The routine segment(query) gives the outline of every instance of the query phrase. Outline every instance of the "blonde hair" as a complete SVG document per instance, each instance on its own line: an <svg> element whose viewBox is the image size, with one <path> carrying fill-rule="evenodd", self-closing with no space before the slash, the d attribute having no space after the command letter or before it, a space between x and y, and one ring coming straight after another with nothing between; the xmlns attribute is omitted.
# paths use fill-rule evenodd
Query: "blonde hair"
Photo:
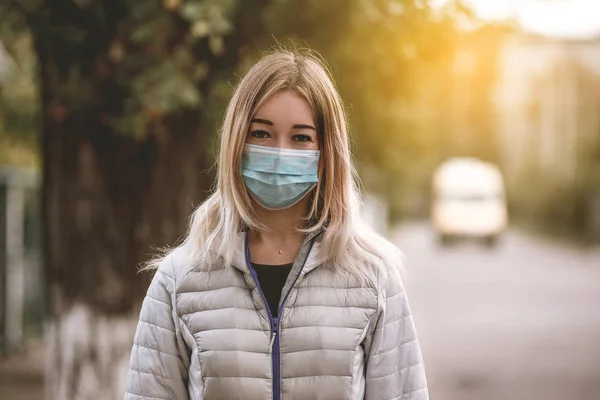
<svg viewBox="0 0 600 400"><path fill-rule="evenodd" d="M283 90L291 90L303 96L309 103L314 111L321 141L321 158L319 170L319 183L314 191L306 226L299 228L304 234L322 230L320 262L337 269L342 273L365 278L364 264L369 262L379 266L401 264L402 253L394 246L367 226L360 217L361 204L357 179L352 162L346 117L342 102L323 61L310 50L277 50L264 56L249 70L236 87L227 109L220 133L221 140L217 168L217 183L213 194L193 212L187 236L180 246L193 261L208 268L216 262L231 264L236 249L232 245L241 230L249 229L264 230L253 211L253 204L244 184L241 173L242 154L252 115L274 94ZM149 262L148 268L157 267L163 258L159 257Z"/></svg>

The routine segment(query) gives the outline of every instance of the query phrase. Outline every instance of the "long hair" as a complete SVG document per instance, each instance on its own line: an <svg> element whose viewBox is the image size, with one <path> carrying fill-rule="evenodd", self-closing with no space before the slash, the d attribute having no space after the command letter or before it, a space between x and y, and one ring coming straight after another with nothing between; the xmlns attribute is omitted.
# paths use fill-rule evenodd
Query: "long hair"
<svg viewBox="0 0 600 400"><path fill-rule="evenodd" d="M253 211L253 204L244 184L241 173L241 159L251 118L262 105L276 93L283 90L294 91L306 99L315 113L321 148L321 156L318 174L319 182L312 193L311 206L304 226L299 228L304 234L322 230L320 262L336 269L344 274L353 275L361 279L366 277L364 269L365 263L380 265L401 265L402 252L366 225L360 217L361 207L360 194L351 155L346 116L342 102L323 61L311 51L277 50L264 56L249 70L236 87L228 106L220 132L220 151L217 163L217 182L213 194L194 211L187 235L180 246L194 263L209 267L218 261L230 265L236 249L232 245L240 231L250 229L265 230ZM148 263L148 268L157 267L163 259L158 257Z"/></svg>

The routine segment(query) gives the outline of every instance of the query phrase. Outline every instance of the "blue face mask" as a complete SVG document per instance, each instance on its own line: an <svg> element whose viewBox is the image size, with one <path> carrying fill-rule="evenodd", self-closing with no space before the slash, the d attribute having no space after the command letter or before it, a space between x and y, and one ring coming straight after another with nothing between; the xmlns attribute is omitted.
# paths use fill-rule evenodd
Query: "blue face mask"
<svg viewBox="0 0 600 400"><path fill-rule="evenodd" d="M242 175L246 186L254 199L264 208L274 210L279 210L288 208L299 202L318 183L318 168L320 152L316 150L299 150L275 148L246 144L244 148L242 159Z"/></svg>

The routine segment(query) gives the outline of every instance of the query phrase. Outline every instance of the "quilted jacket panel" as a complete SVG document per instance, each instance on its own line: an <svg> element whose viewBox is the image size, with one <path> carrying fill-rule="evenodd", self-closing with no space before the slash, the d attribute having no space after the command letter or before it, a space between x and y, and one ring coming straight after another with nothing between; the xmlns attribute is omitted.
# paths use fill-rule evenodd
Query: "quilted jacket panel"
<svg viewBox="0 0 600 400"><path fill-rule="evenodd" d="M186 400L249 399L265 400L274 398L273 369L280 371L280 394L282 399L307 399L428 400L427 385L421 353L410 309L401 280L396 272L380 273L377 268L367 268L370 284L363 285L351 278L344 278L331 269L317 264L320 243L313 244L307 239L300 252L283 291L288 294L280 315L277 341L280 351L275 358L274 335L266 306L246 260L244 235L240 233L234 265L204 270L191 266L179 249L166 258L155 275L143 303L132 350L125 400L158 399Z"/></svg>

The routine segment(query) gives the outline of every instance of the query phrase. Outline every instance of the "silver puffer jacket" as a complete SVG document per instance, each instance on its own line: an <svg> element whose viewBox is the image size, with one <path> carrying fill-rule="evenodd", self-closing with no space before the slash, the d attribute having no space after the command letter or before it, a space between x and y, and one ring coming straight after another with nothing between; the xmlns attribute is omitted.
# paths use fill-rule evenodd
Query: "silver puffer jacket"
<svg viewBox="0 0 600 400"><path fill-rule="evenodd" d="M307 237L295 261L282 293L279 316L271 316L249 261L245 234L239 235L233 267L224 266L207 270L193 267L176 251L165 259L155 275L143 303L133 346L124 400L189 400L240 399L249 400L290 399L305 400L310 399L427 400L428 393L422 357L405 291L398 275L394 273L380 273L377 268L367 268L370 283L361 285L359 281L342 277L334 271L316 263L320 245L316 237Z"/></svg>

